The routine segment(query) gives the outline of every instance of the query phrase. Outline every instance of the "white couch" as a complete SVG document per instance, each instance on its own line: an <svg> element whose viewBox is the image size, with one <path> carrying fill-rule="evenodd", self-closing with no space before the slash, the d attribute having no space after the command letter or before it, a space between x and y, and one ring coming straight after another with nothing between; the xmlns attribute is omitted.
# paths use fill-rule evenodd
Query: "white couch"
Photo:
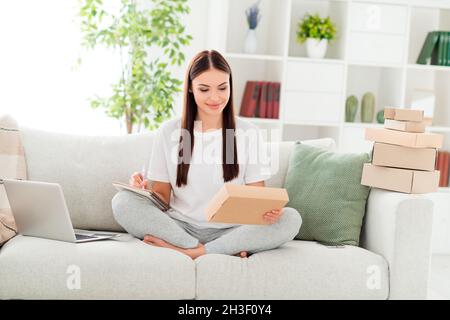
<svg viewBox="0 0 450 320"><path fill-rule="evenodd" d="M277 249L255 254L246 259L222 255L206 255L194 260L173 250L150 246L124 233L118 239L80 244L75 244L17 235L0 249L0 298L7 299L415 299L426 298L430 258L430 246L433 203L426 196L412 195L372 189L369 197L361 239L361 247L349 246L342 248L327 247L312 241L292 241ZM116 191L111 184L112 180L127 181L132 172L140 169L149 160L152 144L152 134L106 137L67 135L26 128L21 128L29 179L61 183L74 227L80 229L123 231L112 216L111 200ZM278 145L280 152L280 168L267 184L279 187L283 185L289 157L295 142L283 142ZM335 142L329 138L306 142L334 150Z"/></svg>

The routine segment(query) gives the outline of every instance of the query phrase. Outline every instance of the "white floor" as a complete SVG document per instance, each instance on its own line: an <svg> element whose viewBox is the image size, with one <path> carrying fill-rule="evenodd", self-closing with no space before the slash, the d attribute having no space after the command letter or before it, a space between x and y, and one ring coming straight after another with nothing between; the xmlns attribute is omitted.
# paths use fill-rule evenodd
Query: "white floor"
<svg viewBox="0 0 450 320"><path fill-rule="evenodd" d="M445 299L446 300L450 300L450 255L432 255L431 266L430 282L428 292L428 299L439 300Z"/></svg>

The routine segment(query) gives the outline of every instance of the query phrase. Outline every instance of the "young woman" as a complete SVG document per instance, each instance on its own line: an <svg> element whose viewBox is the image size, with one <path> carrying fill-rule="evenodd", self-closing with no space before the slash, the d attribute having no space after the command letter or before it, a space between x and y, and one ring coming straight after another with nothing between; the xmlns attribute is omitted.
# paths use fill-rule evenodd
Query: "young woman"
<svg viewBox="0 0 450 320"><path fill-rule="evenodd" d="M182 117L165 122L156 132L147 178L139 173L134 173L129 180L132 185L153 190L173 209L163 213L147 199L128 191L120 191L113 197L112 206L115 219L126 231L150 245L171 248L187 255L194 259L202 255L212 253L245 256L253 253L275 248L293 239L300 229L301 223L300 214L293 208L275 208L264 215L268 225L237 225L207 222L204 210L209 201L225 183L243 184L262 187L268 176L263 174L261 164L257 161L252 161L254 155L262 146L261 138L257 139L257 143L246 143L245 137L261 137L255 125L234 116L233 101L233 88L231 68L221 54L214 50L199 52L191 62L186 74ZM257 135L248 135L249 130Z"/></svg>

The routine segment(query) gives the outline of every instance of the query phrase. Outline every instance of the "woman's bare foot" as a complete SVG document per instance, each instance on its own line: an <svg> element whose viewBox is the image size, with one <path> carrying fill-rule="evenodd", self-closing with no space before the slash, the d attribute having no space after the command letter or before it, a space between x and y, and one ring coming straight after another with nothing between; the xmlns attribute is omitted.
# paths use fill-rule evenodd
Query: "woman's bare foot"
<svg viewBox="0 0 450 320"><path fill-rule="evenodd" d="M153 236L149 235L145 235L143 242L144 242L151 245L173 249L187 255L193 259L195 259L200 256L205 254L205 252L204 245L200 243L198 247L190 249L181 248L173 245L163 240Z"/></svg>
<svg viewBox="0 0 450 320"><path fill-rule="evenodd" d="M248 257L248 253L245 251L241 251L241 252L235 255L235 256L243 258L247 258Z"/></svg>

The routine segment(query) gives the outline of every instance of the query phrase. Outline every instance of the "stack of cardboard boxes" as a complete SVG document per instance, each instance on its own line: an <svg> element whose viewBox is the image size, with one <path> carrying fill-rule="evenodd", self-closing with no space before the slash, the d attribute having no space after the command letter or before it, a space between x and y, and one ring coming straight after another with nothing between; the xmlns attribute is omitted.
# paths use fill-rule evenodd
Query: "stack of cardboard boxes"
<svg viewBox="0 0 450 320"><path fill-rule="evenodd" d="M430 119L425 119L423 110L385 108L384 112L385 122L385 128L367 128L365 134L365 140L374 141L372 153L372 162L364 165L361 184L384 189L408 193L425 193L437 191L439 183L439 171L435 170L436 163L437 149L442 147L443 141L443 136L439 134L425 133L425 126L431 123Z"/></svg>

